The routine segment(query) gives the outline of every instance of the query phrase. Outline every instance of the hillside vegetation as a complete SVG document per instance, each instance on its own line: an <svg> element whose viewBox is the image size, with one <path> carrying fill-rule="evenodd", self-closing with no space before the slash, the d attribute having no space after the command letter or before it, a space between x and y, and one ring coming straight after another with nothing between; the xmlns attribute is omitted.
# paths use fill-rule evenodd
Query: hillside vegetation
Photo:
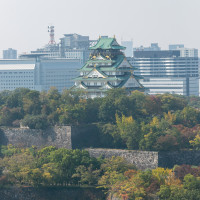
<svg viewBox="0 0 200 200"><path fill-rule="evenodd" d="M20 122L24 125L32 129L45 129L50 126L59 125L75 125L96 123L101 133L102 140L109 138L111 147L116 148L122 148L146 150L167 150L190 149L200 149L200 113L199 109L200 105L200 97L185 97L177 95L166 94L162 95L146 95L135 90L131 95L127 96L125 90L121 89L115 89L108 91L106 98L86 99L86 94L81 91L76 92L68 90L64 90L61 94L53 87L46 93L23 88L13 91L4 91L0 93L0 126L18 127Z"/></svg>
<svg viewBox="0 0 200 200"><path fill-rule="evenodd" d="M188 165L176 166L172 169L157 168L157 169L142 171L137 170L133 165L129 164L121 157L113 157L109 159L95 158L90 157L88 151L76 150L70 150L62 148L58 149L54 147L48 147L38 150L35 147L23 149L14 147L10 145L2 148L3 159L0 158L0 187L20 186L21 187L26 186L37 187L61 187L59 186L94 187L100 188L105 192L125 200L140 200L157 199L157 197L162 200L187 200L191 199L196 200L200 200L200 167L193 167Z"/></svg>

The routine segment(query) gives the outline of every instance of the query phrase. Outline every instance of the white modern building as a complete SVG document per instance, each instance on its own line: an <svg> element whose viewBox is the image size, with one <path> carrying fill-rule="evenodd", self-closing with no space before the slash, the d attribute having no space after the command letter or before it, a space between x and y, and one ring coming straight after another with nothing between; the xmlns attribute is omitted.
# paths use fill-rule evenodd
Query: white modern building
<svg viewBox="0 0 200 200"><path fill-rule="evenodd" d="M191 95L199 96L199 77L198 56L198 52L195 51L195 53L190 55L182 53L182 49L172 51L168 50L160 51L134 51L134 58L129 58L129 60L134 67L136 67L135 74L143 76L144 80L140 81L142 85L146 88L149 94L160 94L167 93L178 94L188 96L193 96Z"/></svg>
<svg viewBox="0 0 200 200"><path fill-rule="evenodd" d="M180 50L180 57L198 57L198 49L192 48L182 48L178 49Z"/></svg>
<svg viewBox="0 0 200 200"><path fill-rule="evenodd" d="M34 90L42 91L46 91L50 89L50 87L55 87L61 92L63 89L72 87L74 83L73 79L79 74L78 69L80 68L81 64L79 60L59 59L20 59L16 60L0 60L0 91L7 90L13 90L20 87L27 88Z"/></svg>

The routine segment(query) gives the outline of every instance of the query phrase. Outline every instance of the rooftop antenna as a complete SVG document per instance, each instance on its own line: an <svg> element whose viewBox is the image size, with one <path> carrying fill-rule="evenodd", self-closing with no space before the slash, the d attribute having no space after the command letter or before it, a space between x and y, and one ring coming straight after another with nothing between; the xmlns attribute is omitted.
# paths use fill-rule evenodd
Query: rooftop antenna
<svg viewBox="0 0 200 200"><path fill-rule="evenodd" d="M50 25L52 26L48 26L48 31L50 36L50 40L48 44L51 45L52 45L56 44L54 36L54 26Z"/></svg>

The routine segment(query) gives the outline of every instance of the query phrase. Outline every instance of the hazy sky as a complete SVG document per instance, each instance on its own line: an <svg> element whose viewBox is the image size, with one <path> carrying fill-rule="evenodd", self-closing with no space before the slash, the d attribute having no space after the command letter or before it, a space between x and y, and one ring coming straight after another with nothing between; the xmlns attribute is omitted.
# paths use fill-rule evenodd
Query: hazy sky
<svg viewBox="0 0 200 200"><path fill-rule="evenodd" d="M144 45L148 46L153 42L158 42L163 49L167 48L168 44L179 43L183 43L187 47L192 47L200 49L200 0L0 0L0 53L3 49L14 48L20 52L24 52L37 49L44 46L49 40L49 36L47 30L47 26L51 24L55 26L55 33L56 43L62 35L68 33L76 33L84 35L89 35L91 39L96 39L100 35L107 35L111 36L116 35L118 40L129 40L133 39L134 46Z"/></svg>

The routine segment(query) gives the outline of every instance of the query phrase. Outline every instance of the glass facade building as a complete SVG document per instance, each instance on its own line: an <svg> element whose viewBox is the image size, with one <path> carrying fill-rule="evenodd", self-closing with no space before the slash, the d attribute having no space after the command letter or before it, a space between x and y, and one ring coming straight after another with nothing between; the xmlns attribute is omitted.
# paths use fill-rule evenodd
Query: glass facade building
<svg viewBox="0 0 200 200"><path fill-rule="evenodd" d="M163 51L134 51L134 58L129 58L129 62L135 67L136 67L135 74L143 77L141 84L147 89L147 93L152 94L160 94L167 93L178 94L188 96L193 96L191 95L199 96L199 78L198 57L198 53L191 57L187 57L181 54L181 50L165 50Z"/></svg>

